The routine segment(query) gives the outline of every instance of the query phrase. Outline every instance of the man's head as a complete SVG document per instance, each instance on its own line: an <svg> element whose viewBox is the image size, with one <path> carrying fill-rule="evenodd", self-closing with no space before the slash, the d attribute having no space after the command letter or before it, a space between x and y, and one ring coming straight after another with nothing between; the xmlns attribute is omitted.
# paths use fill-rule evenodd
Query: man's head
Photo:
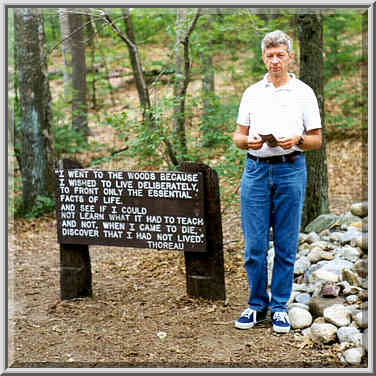
<svg viewBox="0 0 376 376"><path fill-rule="evenodd" d="M263 39L261 44L262 52L262 57L266 67L271 77L288 77L288 67L294 56L292 49L292 41L284 32L277 30L267 34Z"/></svg>
<svg viewBox="0 0 376 376"><path fill-rule="evenodd" d="M264 54L265 49L269 48L270 47L275 47L282 44L286 46L288 54L292 52L292 41L290 37L286 34L283 32L279 30L275 30L275 31L269 33L265 35L261 43L262 54Z"/></svg>

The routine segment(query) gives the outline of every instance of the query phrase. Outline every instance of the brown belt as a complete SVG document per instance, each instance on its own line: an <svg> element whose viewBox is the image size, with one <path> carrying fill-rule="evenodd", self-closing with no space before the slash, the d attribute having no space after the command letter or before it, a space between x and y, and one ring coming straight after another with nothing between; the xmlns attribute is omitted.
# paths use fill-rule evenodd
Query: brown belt
<svg viewBox="0 0 376 376"><path fill-rule="evenodd" d="M299 151L295 151L291 153L285 155L266 157L257 157L247 153L247 157L258 162L262 162L271 164L280 163L284 163L286 162L291 163L295 162L297 154L298 155L303 153Z"/></svg>

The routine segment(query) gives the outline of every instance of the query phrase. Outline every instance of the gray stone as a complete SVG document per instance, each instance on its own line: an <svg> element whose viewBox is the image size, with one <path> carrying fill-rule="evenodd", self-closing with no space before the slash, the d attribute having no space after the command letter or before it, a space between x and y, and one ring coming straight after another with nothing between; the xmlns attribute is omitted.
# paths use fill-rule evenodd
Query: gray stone
<svg viewBox="0 0 376 376"><path fill-rule="evenodd" d="M321 240L317 241L316 241L311 244L311 248L319 248L323 250L327 250L331 249L331 246L329 242Z"/></svg>
<svg viewBox="0 0 376 376"><path fill-rule="evenodd" d="M368 251L368 233L360 233L352 238L350 243L351 243L352 246L359 247L364 251Z"/></svg>
<svg viewBox="0 0 376 376"><path fill-rule="evenodd" d="M366 201L361 202L352 204L351 209L350 207L350 212L354 215L361 218L369 216L368 215L368 204L369 203Z"/></svg>
<svg viewBox="0 0 376 376"><path fill-rule="evenodd" d="M345 225L350 226L354 224L361 224L361 217L355 215L350 212L347 212L346 214L341 217L340 217L338 221L340 225Z"/></svg>
<svg viewBox="0 0 376 376"><path fill-rule="evenodd" d="M305 304L303 305L308 305L311 299L311 295L308 293L300 293L295 296L295 301L298 303Z"/></svg>
<svg viewBox="0 0 376 376"><path fill-rule="evenodd" d="M343 281L347 281L350 285L358 287L361 285L361 281L359 277L356 273L351 270L347 269L343 269L341 274L341 278Z"/></svg>
<svg viewBox="0 0 376 376"><path fill-rule="evenodd" d="M360 347L355 347L357 348L353 348L346 350L343 354L344 358L347 363L351 365L359 365L361 362L363 354L363 349Z"/></svg>
<svg viewBox="0 0 376 376"><path fill-rule="evenodd" d="M307 238L307 234L301 233L299 233L298 238L298 244L302 244L305 243Z"/></svg>
<svg viewBox="0 0 376 376"><path fill-rule="evenodd" d="M347 228L347 231L340 234L340 242L343 244L349 243L354 240L357 239L362 236L362 232L360 231L355 227L350 226L350 227Z"/></svg>
<svg viewBox="0 0 376 376"><path fill-rule="evenodd" d="M346 309L346 307L341 304L335 304L331 306L324 309L323 313L323 317L324 317L326 321L338 327L347 326L351 323L351 315L350 311Z"/></svg>
<svg viewBox="0 0 376 376"><path fill-rule="evenodd" d="M314 323L311 327L311 339L316 343L321 343L325 344L336 340L337 327L335 325L328 323Z"/></svg>
<svg viewBox="0 0 376 376"><path fill-rule="evenodd" d="M294 274L303 274L310 266L311 265L307 257L305 256L303 256L296 260L294 268Z"/></svg>
<svg viewBox="0 0 376 376"><path fill-rule="evenodd" d="M321 268L320 269L327 271L332 272L340 276L343 269L347 269L351 270L352 269L354 264L352 262L336 257L335 259L325 262Z"/></svg>
<svg viewBox="0 0 376 376"><path fill-rule="evenodd" d="M331 306L335 304L343 304L345 301L343 297L332 298L314 297L310 300L309 306L311 314L315 317L322 316L323 316L324 309Z"/></svg>
<svg viewBox="0 0 376 376"><path fill-rule="evenodd" d="M363 278L367 277L368 273L368 259L361 259L354 264L354 269L357 274L362 278Z"/></svg>
<svg viewBox="0 0 376 376"><path fill-rule="evenodd" d="M359 299L358 295L347 295L345 299L347 303L352 304L356 303Z"/></svg>
<svg viewBox="0 0 376 376"><path fill-rule="evenodd" d="M332 282L325 282L322 287L320 293L321 296L326 297L337 297L339 294L340 290L340 286L339 286Z"/></svg>
<svg viewBox="0 0 376 376"><path fill-rule="evenodd" d="M308 311L309 311L309 306L304 304L298 303L291 303L289 304L288 305L288 311L293 308L297 308L304 309Z"/></svg>
<svg viewBox="0 0 376 376"><path fill-rule="evenodd" d="M288 312L288 314L291 325L293 329L303 329L309 327L312 323L312 317L310 313L310 312L305 309L300 308L296 307L292 307Z"/></svg>
<svg viewBox="0 0 376 376"><path fill-rule="evenodd" d="M362 334L362 341L363 347L366 352L368 352L368 328L364 330Z"/></svg>
<svg viewBox="0 0 376 376"><path fill-rule="evenodd" d="M319 233L326 229L328 229L337 222L337 221L339 217L331 214L323 214L321 215L315 219L305 227L304 232L308 233L312 232Z"/></svg>
<svg viewBox="0 0 376 376"><path fill-rule="evenodd" d="M341 233L339 232L332 232L334 233L330 233L328 237L329 241L334 242L340 242Z"/></svg>
<svg viewBox="0 0 376 376"><path fill-rule="evenodd" d="M310 282L312 282L316 280L321 280L326 281L335 282L339 281L339 277L338 274L332 271L326 270L323 268L321 268L312 273L310 280Z"/></svg>
<svg viewBox="0 0 376 376"><path fill-rule="evenodd" d="M355 315L354 320L356 324L359 328L364 329L368 328L368 309L367 311L363 311L359 312Z"/></svg>
<svg viewBox="0 0 376 376"><path fill-rule="evenodd" d="M320 236L315 232L312 232L308 233L308 234L306 238L306 242L309 244L311 244L317 241L320 241Z"/></svg>
<svg viewBox="0 0 376 376"><path fill-rule="evenodd" d="M357 247L346 246L344 247L344 251L343 258L354 263L357 262L362 254L361 248Z"/></svg>
<svg viewBox="0 0 376 376"><path fill-rule="evenodd" d="M313 247L308 254L307 257L310 262L311 263L315 263L321 260L330 260L334 258L334 255L318 247Z"/></svg>
<svg viewBox="0 0 376 376"><path fill-rule="evenodd" d="M368 278L364 278L366 279L362 279L361 282L360 287L364 289L367 289L368 291Z"/></svg>
<svg viewBox="0 0 376 376"><path fill-rule="evenodd" d="M337 336L340 343L344 342L348 342L353 344L357 346L361 346L362 344L362 335L360 331L356 328L354 327L349 327L345 326L347 327L340 327L337 332Z"/></svg>

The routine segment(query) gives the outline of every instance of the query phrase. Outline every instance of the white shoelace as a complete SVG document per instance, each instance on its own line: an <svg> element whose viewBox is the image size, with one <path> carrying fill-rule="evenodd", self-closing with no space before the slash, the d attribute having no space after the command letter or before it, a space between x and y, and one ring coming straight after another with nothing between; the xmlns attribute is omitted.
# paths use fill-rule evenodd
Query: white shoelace
<svg viewBox="0 0 376 376"><path fill-rule="evenodd" d="M275 312L273 316L273 319L279 321L289 323L288 314L285 312Z"/></svg>
<svg viewBox="0 0 376 376"><path fill-rule="evenodd" d="M246 316L244 317L250 318L250 317L255 311L249 308L245 309L242 313L241 316Z"/></svg>

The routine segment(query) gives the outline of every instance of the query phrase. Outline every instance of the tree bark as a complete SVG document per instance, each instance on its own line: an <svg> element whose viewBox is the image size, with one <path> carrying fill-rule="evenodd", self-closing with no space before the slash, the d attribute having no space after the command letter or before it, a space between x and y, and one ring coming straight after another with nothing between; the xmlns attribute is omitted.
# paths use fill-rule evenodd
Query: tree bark
<svg viewBox="0 0 376 376"><path fill-rule="evenodd" d="M190 25L188 25L188 13L189 9L185 8L177 8L176 13L176 31L175 58L174 67L175 65L174 86L174 113L173 128L178 150L178 157L180 160L184 160L187 153L187 149L185 129L185 105L186 93L190 78L189 42L189 38L194 28L201 11L201 9L198 9Z"/></svg>
<svg viewBox="0 0 376 376"><path fill-rule="evenodd" d="M328 180L326 158L326 153L324 108L323 85L323 41L322 36L323 32L322 19L322 14L297 14L296 21L298 32L300 51L300 79L312 88L316 94L319 106L322 123L322 134L323 140L321 149L307 152L307 188L302 220L302 229L319 215L329 212L328 191Z"/></svg>
<svg viewBox="0 0 376 376"><path fill-rule="evenodd" d="M125 31L128 38L127 44L129 53L130 60L134 74L136 85L143 114L144 124L151 127L152 125L152 115L150 98L148 88L142 66L141 61L136 43L132 24L130 15L129 8L122 8L123 17L125 25Z"/></svg>
<svg viewBox="0 0 376 376"><path fill-rule="evenodd" d="M213 65L213 57L212 44L215 42L209 37L205 36L205 41L200 51L200 68L202 87L202 106L203 104L201 120L202 125L201 128L203 135L203 146L208 147L212 145L208 133L212 130L208 125L210 122L210 117L213 110L215 93L215 71ZM210 28L210 22L207 17L203 25L205 32Z"/></svg>
<svg viewBox="0 0 376 376"><path fill-rule="evenodd" d="M62 45L62 53L64 64L64 96L66 101L69 102L71 101L71 97L72 81L71 82L72 70L71 57L72 57L70 45L69 40L70 31L67 13L64 8L59 8L59 16L60 26Z"/></svg>
<svg viewBox="0 0 376 376"><path fill-rule="evenodd" d="M55 159L53 152L53 138L51 132L51 110L50 105L51 97L48 79L46 57L44 51L44 33L42 19L39 8L15 8L14 13L16 56L15 56L18 78L19 99L21 118L16 126L17 157L22 175L22 201L21 210L23 214L28 214L32 210L38 196L53 197L55 188L55 179L53 170Z"/></svg>
<svg viewBox="0 0 376 376"><path fill-rule="evenodd" d="M69 40L71 45L72 61L72 128L82 134L87 139L90 133L88 125L88 118L86 78L86 61L85 57L84 24L83 14L78 13L78 9L68 8L68 19L70 34Z"/></svg>

